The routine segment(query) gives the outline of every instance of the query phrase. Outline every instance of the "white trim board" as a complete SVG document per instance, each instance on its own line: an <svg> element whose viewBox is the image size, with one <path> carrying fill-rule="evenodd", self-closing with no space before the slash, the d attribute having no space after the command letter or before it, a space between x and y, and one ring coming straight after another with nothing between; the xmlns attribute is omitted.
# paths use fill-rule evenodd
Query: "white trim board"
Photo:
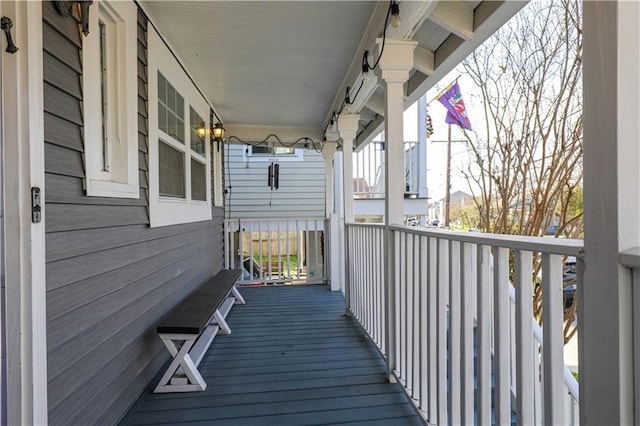
<svg viewBox="0 0 640 426"><path fill-rule="evenodd" d="M42 4L38 2L4 1L0 4L2 15L10 17L14 24L12 30L14 39L20 50L12 55L2 51L2 98L4 110L3 125L5 179L4 183L6 235L7 361L7 424L47 424L46 287L45 258L45 226L46 212L42 204L42 221L37 224L31 223L31 187L39 187L44 201L44 117Z"/></svg>

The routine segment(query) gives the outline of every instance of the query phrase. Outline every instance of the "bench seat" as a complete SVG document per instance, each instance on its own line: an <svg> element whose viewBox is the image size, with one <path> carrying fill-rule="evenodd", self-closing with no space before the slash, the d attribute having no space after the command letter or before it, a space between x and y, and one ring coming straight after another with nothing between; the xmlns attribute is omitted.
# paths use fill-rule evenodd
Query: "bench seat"
<svg viewBox="0 0 640 426"><path fill-rule="evenodd" d="M178 305L157 327L158 334L169 351L174 358L156 387L153 393L202 391L206 390L206 384L197 369L206 351L218 333L230 334L231 331L225 319L234 303L246 303L235 286L242 274L242 270L223 270L205 282Z"/></svg>

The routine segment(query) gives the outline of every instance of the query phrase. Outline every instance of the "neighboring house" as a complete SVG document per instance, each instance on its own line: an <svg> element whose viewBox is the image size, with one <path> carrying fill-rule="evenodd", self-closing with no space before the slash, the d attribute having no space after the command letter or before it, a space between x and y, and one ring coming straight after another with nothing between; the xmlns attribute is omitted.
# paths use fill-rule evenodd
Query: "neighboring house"
<svg viewBox="0 0 640 426"><path fill-rule="evenodd" d="M310 149L279 148L275 149L271 146L230 144L225 147L225 160L226 168L225 177L227 218L232 219L240 218L247 219L286 219L319 218L325 217L325 161L322 154ZM277 173L269 166L278 165ZM272 170L273 179L269 179L269 171Z"/></svg>

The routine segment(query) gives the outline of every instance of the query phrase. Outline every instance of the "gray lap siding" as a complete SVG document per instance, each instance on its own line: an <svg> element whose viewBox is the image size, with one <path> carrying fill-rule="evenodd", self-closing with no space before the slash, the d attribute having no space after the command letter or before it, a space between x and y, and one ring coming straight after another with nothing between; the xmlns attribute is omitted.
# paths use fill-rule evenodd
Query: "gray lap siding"
<svg viewBox="0 0 640 426"><path fill-rule="evenodd" d="M139 11L138 28L138 102L140 199L87 197L83 185L85 175L82 108L82 41L76 24L72 19L59 16L50 2L43 2L45 123L45 177L47 276L47 323L49 423L54 424L112 424L118 422L158 372L168 356L155 332L155 325L180 301L208 277L223 268L223 208L213 208L213 220L158 228L149 228L148 178L147 67L146 18Z"/></svg>

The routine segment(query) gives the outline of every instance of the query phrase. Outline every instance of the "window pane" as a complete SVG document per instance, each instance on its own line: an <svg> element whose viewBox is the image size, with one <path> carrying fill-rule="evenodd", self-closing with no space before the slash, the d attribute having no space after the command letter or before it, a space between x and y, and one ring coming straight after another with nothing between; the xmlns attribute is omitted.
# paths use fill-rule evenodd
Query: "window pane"
<svg viewBox="0 0 640 426"><path fill-rule="evenodd" d="M158 71L158 107L159 115L162 117L162 111L166 111L166 119L163 123L163 117L159 119L158 128L173 137L178 141L184 144L185 140L184 125L184 99L164 77Z"/></svg>
<svg viewBox="0 0 640 426"><path fill-rule="evenodd" d="M184 154L159 140L159 194L162 196L185 198L185 181L184 177L185 171L184 158Z"/></svg>
<svg viewBox="0 0 640 426"><path fill-rule="evenodd" d="M194 159L191 159L191 183L192 199L206 201L206 172L205 165L201 163Z"/></svg>
<svg viewBox="0 0 640 426"><path fill-rule="evenodd" d="M284 147L278 146L253 146L252 149L252 154L258 154L281 155L295 155L295 148Z"/></svg>
<svg viewBox="0 0 640 426"><path fill-rule="evenodd" d="M205 155L205 136L206 132L204 120L202 119L192 107L190 107L190 142L191 150L203 156Z"/></svg>

